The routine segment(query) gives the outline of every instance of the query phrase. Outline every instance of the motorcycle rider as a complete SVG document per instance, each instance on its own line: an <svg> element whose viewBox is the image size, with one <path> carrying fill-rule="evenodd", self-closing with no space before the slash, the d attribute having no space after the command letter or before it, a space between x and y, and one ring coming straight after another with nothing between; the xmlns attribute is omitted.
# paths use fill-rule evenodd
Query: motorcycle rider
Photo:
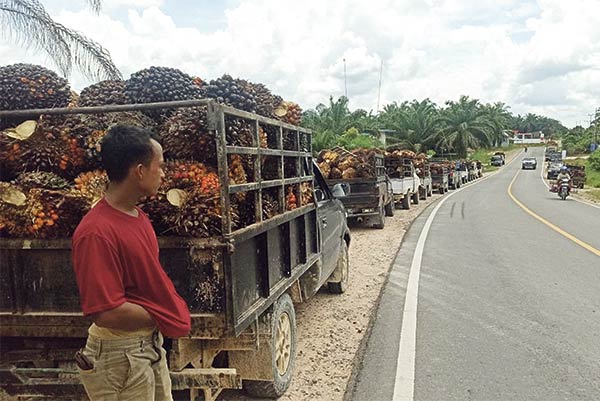
<svg viewBox="0 0 600 401"><path fill-rule="evenodd" d="M558 175L557 176L556 184L557 188L559 187L561 180L566 179L569 181L569 193L570 191L570 185L571 177L569 173L568 174L568 169L566 166L562 166Z"/></svg>

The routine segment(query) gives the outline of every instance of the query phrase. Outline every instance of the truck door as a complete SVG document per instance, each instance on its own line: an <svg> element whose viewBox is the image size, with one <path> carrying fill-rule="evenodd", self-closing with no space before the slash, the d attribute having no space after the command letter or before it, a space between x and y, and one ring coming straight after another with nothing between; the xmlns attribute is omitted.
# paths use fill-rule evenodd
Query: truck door
<svg viewBox="0 0 600 401"><path fill-rule="evenodd" d="M329 275L334 268L336 264L340 250L343 226L344 214L344 209L340 201L335 199L317 167L315 166L314 171L315 183L315 195L317 203L317 215L321 241L321 247L323 258L323 271L325 275Z"/></svg>

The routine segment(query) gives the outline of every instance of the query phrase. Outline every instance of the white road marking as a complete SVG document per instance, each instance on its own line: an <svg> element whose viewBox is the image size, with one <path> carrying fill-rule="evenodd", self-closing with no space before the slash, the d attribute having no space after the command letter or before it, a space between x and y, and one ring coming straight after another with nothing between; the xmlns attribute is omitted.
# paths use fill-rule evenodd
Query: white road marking
<svg viewBox="0 0 600 401"><path fill-rule="evenodd" d="M438 211L445 201L455 194L476 184L484 181L493 176L501 170L496 170L490 174L457 190L441 199L429 216L420 234L413 257L410 269L405 298L400 337L400 344L398 354L393 396L392 401L414 401L415 364L417 315L418 295L419 283L423 252L426 240L433 221ZM512 160L507 163L505 167L511 164L517 157L515 156Z"/></svg>

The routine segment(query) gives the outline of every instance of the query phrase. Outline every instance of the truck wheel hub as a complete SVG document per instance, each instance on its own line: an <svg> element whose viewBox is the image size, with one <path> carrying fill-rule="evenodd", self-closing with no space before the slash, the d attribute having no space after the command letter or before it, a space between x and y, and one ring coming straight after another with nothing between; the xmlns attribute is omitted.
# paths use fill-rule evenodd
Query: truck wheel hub
<svg viewBox="0 0 600 401"><path fill-rule="evenodd" d="M279 318L276 335L276 364L279 375L283 376L287 371L291 357L291 326L290 319L287 313L282 313Z"/></svg>

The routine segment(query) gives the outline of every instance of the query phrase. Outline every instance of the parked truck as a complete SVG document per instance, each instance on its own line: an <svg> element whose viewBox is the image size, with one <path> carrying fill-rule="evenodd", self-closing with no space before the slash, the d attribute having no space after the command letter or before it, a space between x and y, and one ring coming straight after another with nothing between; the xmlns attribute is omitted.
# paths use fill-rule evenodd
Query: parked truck
<svg viewBox="0 0 600 401"><path fill-rule="evenodd" d="M586 179L586 175L585 166L581 165L565 164L571 177L572 185L575 188L583 189L585 184Z"/></svg>
<svg viewBox="0 0 600 401"><path fill-rule="evenodd" d="M383 154L372 153L368 160L363 160L356 155L342 148L338 147L329 151L337 154L346 161L352 161L354 157L364 170L364 174L358 177L352 177L330 178L326 180L327 184L332 187L340 184L344 190L344 195L339 197L346 210L348 221L369 225L377 229L383 229L385 225L385 216L390 217L394 215L395 206L394 204L392 184L386 172Z"/></svg>
<svg viewBox="0 0 600 401"><path fill-rule="evenodd" d="M449 168L447 163L437 161L431 163L430 168L431 168L432 186L433 189L438 191L438 193L443 194L448 192L449 186Z"/></svg>
<svg viewBox="0 0 600 401"><path fill-rule="evenodd" d="M417 176L418 176L420 181L419 190L419 196L421 200L425 200L432 195L433 191L431 172L430 165L429 161L425 159L422 161L421 165L417 166L416 169Z"/></svg>
<svg viewBox="0 0 600 401"><path fill-rule="evenodd" d="M339 185L330 188L313 162L311 154L311 132L302 128L228 107L209 100L195 100L165 103L24 111L0 111L0 117L40 115L112 113L118 111L153 111L186 107L206 107L209 135L215 139L222 212L221 220L222 234L207 238L159 236L160 260L180 295L186 300L191 313L192 329L189 336L165 342L166 346L173 390L189 390L192 401L201 390L206 401L214 401L222 389L243 387L253 396L274 398L284 394L292 379L297 349L295 305L309 298L326 284L333 293L345 292L349 271L348 249L350 238L343 205L333 194L344 194ZM85 398L73 359L75 351L84 346L90 321L81 314L77 287L71 264L71 239L0 238L0 340L2 344L0 385L9 394L32 398L71 400ZM283 206L287 193L301 199L300 185L308 186L312 191L306 203L298 201L297 208L284 207L279 214L268 218L262 212L262 192L273 189ZM228 158L234 155L252 156L258 171L253 178L242 184L231 183L228 177ZM253 126L254 146L235 146L227 142L225 121L231 118L242 118ZM256 212L254 223L236 230L232 225L232 197L245 191ZM267 157L277 160L279 177L262 180L259 160ZM275 146L259 147L259 128L267 128L276 133ZM376 186L386 180L382 175L373 181ZM293 168L284 168L284 159L290 161Z"/></svg>
<svg viewBox="0 0 600 401"><path fill-rule="evenodd" d="M400 158L387 156L385 160L386 171L391 183L393 194L393 200L395 205L399 205L404 209L410 209L411 199L414 204L418 204L420 195L419 190L421 181L416 172L412 159L404 157Z"/></svg>
<svg viewBox="0 0 600 401"><path fill-rule="evenodd" d="M455 162L457 175L458 175L459 187L463 184L466 184L469 180L468 168L466 162L463 160L458 160Z"/></svg>

